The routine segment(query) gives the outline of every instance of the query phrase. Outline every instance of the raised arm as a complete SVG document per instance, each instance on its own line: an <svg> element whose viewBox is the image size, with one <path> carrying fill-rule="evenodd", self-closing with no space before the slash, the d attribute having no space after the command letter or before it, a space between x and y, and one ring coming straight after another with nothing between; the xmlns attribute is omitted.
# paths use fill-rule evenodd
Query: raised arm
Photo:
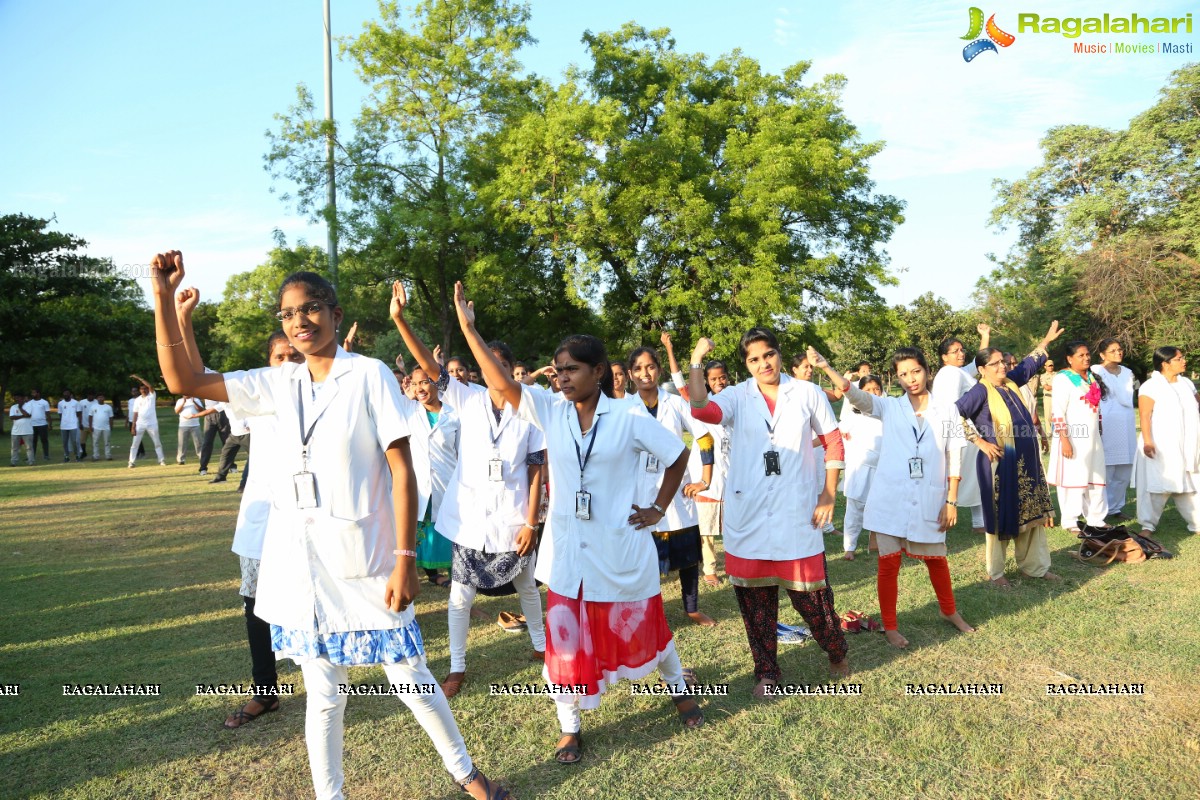
<svg viewBox="0 0 1200 800"><path fill-rule="evenodd" d="M183 344L181 345L187 354L188 360L194 372L205 372L204 365L199 353L195 338L192 317L200 299L199 291L195 287L181 290L175 297L177 317Z"/></svg>
<svg viewBox="0 0 1200 800"><path fill-rule="evenodd" d="M407 305L407 293L401 281L394 281L389 310L389 314L396 326L404 341L406 346L413 355L420 367L426 372L430 379L436 382L441 372L441 365L433 353L415 334L404 315L404 311Z"/></svg>
<svg viewBox="0 0 1200 800"><path fill-rule="evenodd" d="M521 384L515 381L487 346L485 341L475 328L475 314L473 302L467 301L462 283L455 282L455 305L461 329L469 347L477 362L489 388L498 391L505 401L513 406L514 411L519 408L522 396Z"/></svg>
<svg viewBox="0 0 1200 800"><path fill-rule="evenodd" d="M205 373L194 369L183 346L184 342L174 304L175 294L184 276L184 263L181 251L175 250L153 256L151 264L151 285L155 309L155 332L159 365L170 392L221 401L228 401L223 375L215 373ZM149 386L145 381L134 377Z"/></svg>
<svg viewBox="0 0 1200 800"><path fill-rule="evenodd" d="M693 409L702 410L709 404L708 393L703 370L703 359L716 348L714 344L708 337L701 337L697 342L693 350L690 363L688 379L688 389L689 401ZM664 332L664 337L668 336Z"/></svg>
<svg viewBox="0 0 1200 800"><path fill-rule="evenodd" d="M671 374L679 373L680 369L674 353L671 337L669 332L664 329L660 336L660 341L664 346L668 359L669 370Z"/></svg>

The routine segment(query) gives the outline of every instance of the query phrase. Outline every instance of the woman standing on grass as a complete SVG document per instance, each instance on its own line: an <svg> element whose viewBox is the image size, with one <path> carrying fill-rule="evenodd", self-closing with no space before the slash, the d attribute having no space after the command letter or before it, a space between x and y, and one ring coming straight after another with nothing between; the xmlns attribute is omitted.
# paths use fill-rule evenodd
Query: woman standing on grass
<svg viewBox="0 0 1200 800"><path fill-rule="evenodd" d="M398 385L383 363L343 351L335 334L343 316L333 288L319 275L303 272L290 275L280 288L278 315L294 348L305 356L305 364L215 375L196 370L183 350L172 294L183 278L183 254L174 251L154 256L152 275L159 363L171 391L229 403L234 412L248 416L276 414L278 420L270 488L273 504L264 545L255 613L272 624L272 644L277 653L300 662L308 695L306 741L317 798L342 798L343 717L347 698L338 687L347 684L349 665L379 664L432 741L453 778L475 798L507 796L474 768L445 698L428 669L412 603L418 589L414 558L416 490Z"/></svg>
<svg viewBox="0 0 1200 800"><path fill-rule="evenodd" d="M543 661L546 646L540 595L534 579L534 552L540 491L541 465L545 463L543 434L526 421L515 417L502 392L489 381L486 391L476 392L448 376L439 381L450 404L457 410L460 425L459 458L446 489L437 524L438 531L453 543L452 580L448 611L451 670L441 685L448 699L457 695L466 679L466 652L470 616L477 593L497 594L517 591L536 660ZM402 313L408 301L404 287L398 280L393 286L390 314L406 345L426 374L438 367L433 354L416 335ZM499 341L488 345L511 379L513 357L507 345Z"/></svg>
<svg viewBox="0 0 1200 800"><path fill-rule="evenodd" d="M931 391L934 402L944 407L950 407L978 382L978 371L971 360L968 364L967 352L962 341L956 337L948 337L939 346L939 354L942 365L934 378ZM980 489L974 469L967 469L962 477L957 498L959 508L970 509L972 530L977 533L985 533L985 526ZM981 323L975 328L980 335L980 349L989 347L991 330L989 325ZM974 445L968 443L962 453L963 463L974 464L978 454Z"/></svg>
<svg viewBox="0 0 1200 800"><path fill-rule="evenodd" d="M877 588L885 637L893 647L906 648L909 642L897 629L898 578L903 554L924 562L943 617L963 633L975 630L957 612L947 559L946 533L957 521L956 497L960 481L962 442L957 410L931 400L925 356L918 348L900 348L893 356L893 367L905 395L886 398L860 390L830 366L814 349L809 348L809 359L829 376L858 410L882 421L882 436L878 463L864 513L864 527L876 533L878 552Z"/></svg>
<svg viewBox="0 0 1200 800"><path fill-rule="evenodd" d="M1138 383L1132 371L1121 363L1124 355L1123 347L1116 339L1106 338L1096 347L1102 363L1091 365L1091 371L1104 385L1106 390L1102 399L1100 412L1103 423L1101 438L1104 450L1107 514L1123 520L1131 520L1123 511L1132 476L1136 445L1134 398Z"/></svg>
<svg viewBox="0 0 1200 800"><path fill-rule="evenodd" d="M591 336L570 336L561 343L553 358L561 392L553 393L515 383L476 330L474 305L467 302L460 282L454 292L461 329L490 386L496 388L520 415L545 433L551 477L550 509L537 570L538 579L548 583L545 680L560 687L583 686L583 693L564 691L554 694L562 734L554 757L560 764L578 763L582 756L581 709L596 709L607 686L621 679L637 680L658 669L684 725L691 730L704 723L703 712L687 693L684 673L665 616L660 592L657 551L648 529L659 524L687 469L687 449L644 411L640 404L612 400L612 373L603 343ZM649 507L637 507L635 470L641 468L642 453L652 453L666 468L658 495Z"/></svg>
<svg viewBox="0 0 1200 800"><path fill-rule="evenodd" d="M964 464L964 470L974 468L981 488L985 521L985 565L989 578L995 586L1007 589L1010 585L1004 574L1008 541L1014 541L1014 555L1018 568L1025 577L1058 580L1058 576L1050 571L1051 562L1045 527L1053 525L1053 510L1042 467L1039 443L1039 430L1019 390L1040 370L1047 356L1047 347L1063 333L1055 321L1030 355L1010 370L1001 352L995 348L984 348L974 359L982 379L957 402L958 413L972 422L980 437L975 441L980 452L975 464Z"/></svg>
<svg viewBox="0 0 1200 800"><path fill-rule="evenodd" d="M1190 532L1200 532L1200 455L1200 398L1193 383L1183 375L1188 365L1183 353L1178 347L1165 346L1155 349L1153 356L1154 372L1143 386L1139 398L1139 409L1142 437L1137 488L1137 520L1145 531L1155 532L1168 499L1173 499Z"/></svg>
<svg viewBox="0 0 1200 800"><path fill-rule="evenodd" d="M653 534L658 553L660 573L665 575L677 570L685 612L692 621L708 628L717 623L698 609L701 551L701 538L694 494L708 485L699 474L687 474L684 489L672 495L661 524L655 526ZM683 433L685 428L707 453L706 457L711 475L712 453L712 437L694 422L683 399L660 388L661 367L658 355L653 348L641 347L631 352L628 361L628 370L641 401L648 413L683 445ZM650 453L643 453L637 474L638 489L635 501L651 504L659 494L665 475L666 466ZM669 334L663 333L663 342L670 343Z"/></svg>
<svg viewBox="0 0 1200 800"><path fill-rule="evenodd" d="M1052 441L1049 459L1048 482L1056 487L1062 526L1075 534L1079 534L1079 519L1084 516L1087 526L1104 527L1108 509L1105 491L1105 469L1104 451L1100 436L1101 404L1105 392L1104 386L1090 371L1090 352L1086 341L1071 341L1065 347L1067 368L1056 373L1053 383Z"/></svg>
<svg viewBox="0 0 1200 800"><path fill-rule="evenodd" d="M757 681L754 696L768 698L782 675L777 660L778 589L782 586L828 656L834 676L848 676L847 646L828 583L821 527L832 518L835 494L844 450L834 414L823 394L814 384L782 375L782 360L774 333L764 328L753 328L743 335L738 350L751 378L716 395L706 395L702 359L714 349L711 340L702 337L694 348L689 369L689 391L693 417L709 424L720 424L731 430L730 464L726 482L724 530L727 574L733 585L746 629ZM820 486L813 479L814 438L820 439L825 448L824 481Z"/></svg>
<svg viewBox="0 0 1200 800"><path fill-rule="evenodd" d="M843 490L846 501L845 519L843 526L843 560L853 561L859 537L863 529L863 516L873 477L878 463L883 431L882 423L880 419L853 407L852 403L847 403L848 411L843 411L839 425L844 443L846 462ZM882 383L878 377L869 375L858 380L856 387L862 391L879 397L883 396Z"/></svg>

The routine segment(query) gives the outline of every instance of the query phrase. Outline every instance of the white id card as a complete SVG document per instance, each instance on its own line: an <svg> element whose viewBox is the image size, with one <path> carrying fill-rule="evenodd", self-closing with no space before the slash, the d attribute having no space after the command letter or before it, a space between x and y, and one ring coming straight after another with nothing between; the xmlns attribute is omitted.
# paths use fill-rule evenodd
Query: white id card
<svg viewBox="0 0 1200 800"><path fill-rule="evenodd" d="M317 499L315 483L315 476L309 472L295 473L293 477L296 495L297 509L308 509L317 507Z"/></svg>
<svg viewBox="0 0 1200 800"><path fill-rule="evenodd" d="M647 453L647 457L645 469L646 472L655 473L659 472L659 461L655 455Z"/></svg>
<svg viewBox="0 0 1200 800"><path fill-rule="evenodd" d="M909 473L911 479L923 479L923 459L919 457L909 458Z"/></svg>
<svg viewBox="0 0 1200 800"><path fill-rule="evenodd" d="M501 459L495 458L488 461L488 480L495 482L503 481L503 463Z"/></svg>
<svg viewBox="0 0 1200 800"><path fill-rule="evenodd" d="M591 520L590 507L590 493L586 491L580 491L576 493L576 503L575 516L581 520Z"/></svg>

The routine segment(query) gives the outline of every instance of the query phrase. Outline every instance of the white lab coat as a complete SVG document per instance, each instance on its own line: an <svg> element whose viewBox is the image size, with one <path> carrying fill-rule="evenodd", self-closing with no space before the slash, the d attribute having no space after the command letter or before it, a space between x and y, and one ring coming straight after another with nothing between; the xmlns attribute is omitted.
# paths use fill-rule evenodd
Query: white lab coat
<svg viewBox="0 0 1200 800"><path fill-rule="evenodd" d="M865 502L869 492L873 476L879 460L879 452L882 444L883 428L881 419L854 410L852 403L847 399L843 405L847 411L842 416L839 426L843 434L846 466L844 477L843 493L847 499Z"/></svg>
<svg viewBox="0 0 1200 800"><path fill-rule="evenodd" d="M978 382L978 368L970 360L964 368L945 365L940 368L936 374L931 389L931 402L943 407L951 407ZM957 495L957 506L968 508L981 505L982 500L978 477L974 469L967 469L962 476ZM969 442L964 444L961 454L962 464L975 465L979 448Z"/></svg>
<svg viewBox="0 0 1200 800"><path fill-rule="evenodd" d="M881 398L852 386L847 396L859 411L881 420L883 425L878 462L866 501L863 522L864 529L920 543L943 543L947 534L938 530L938 518L947 500L948 478L961 475L962 452L965 439L962 434L961 417L953 404L945 407L932 396L920 422L907 396ZM915 457L922 458L923 478L910 478L909 460Z"/></svg>
<svg viewBox="0 0 1200 800"><path fill-rule="evenodd" d="M529 455L545 449L543 436L529 421L514 416L511 405L506 404L497 425L488 391L475 391L451 378L444 395L457 410L460 429L459 445L460 455L438 515L436 530L444 537L461 546L490 553L516 551L516 536L528 520L530 478L526 460ZM489 481L489 461L498 457L502 462L503 481Z"/></svg>
<svg viewBox="0 0 1200 800"><path fill-rule="evenodd" d="M658 391L658 403L655 420L683 444L683 430L688 430L696 440L706 433L701 423L691 417L688 403L678 395L672 394L660 387ZM676 531L699 525L695 501L683 495L683 487L687 484L701 480L701 472L692 470L693 459L689 456L688 469L678 490L667 507L665 517L654 527L660 531ZM656 459L652 461L649 453L642 453L636 475L638 485L636 502L641 507L648 507L656 500L666 469L672 464ZM645 403L635 395L637 402ZM699 463L698 453L695 462Z"/></svg>
<svg viewBox="0 0 1200 800"><path fill-rule="evenodd" d="M457 414L450 404L444 401L435 424L430 424L427 411L421 404L406 397L402 397L402 409L411 433L410 444L414 469L417 477L418 497L417 520L424 520L427 511L436 522L448 487L458 462L460 428Z"/></svg>
<svg viewBox="0 0 1200 800"><path fill-rule="evenodd" d="M627 521L636 499L637 480L634 474L647 451L669 466L685 452L684 444L649 415L636 395L620 400L600 396L589 437L583 438L574 406L559 396L537 387L521 386L522 398L516 414L544 432L550 470L550 507L535 576L557 594L575 599L582 585L583 599L594 602L639 601L661 593L657 552L650 529L639 530ZM575 516L576 495L581 489L579 460L591 448L581 486L591 494L591 519L582 521Z"/></svg>
<svg viewBox="0 0 1200 800"><path fill-rule="evenodd" d="M271 493L271 477L278 469L274 462L280 451L275 439L277 419L273 416L250 417L246 422L254 437L254 467L248 474L239 507L232 547L233 552L246 558L261 559L272 502Z"/></svg>
<svg viewBox="0 0 1200 800"><path fill-rule="evenodd" d="M766 402L754 379L749 379L708 398L722 410L722 425L730 429L730 459L724 494L723 536L726 551L740 558L783 561L809 557L825 550L820 529L813 526L811 520L818 498L824 488L824 469L816 469L813 439L838 429L831 406L822 391L814 384L782 375L773 416L768 411ZM772 448L779 453L781 474L766 476L764 454ZM774 427L774 437L769 433L768 426Z"/></svg>
<svg viewBox="0 0 1200 800"><path fill-rule="evenodd" d="M287 628L309 630L315 621L320 633L400 628L413 620L413 607L394 613L383 604L387 580L395 565L396 524L385 448L410 434L401 410L401 391L390 370L383 362L339 349L329 375L314 401L311 375L303 363L224 374L230 410L243 417L275 414L277 422L269 480L272 503L264 542L255 613L262 619ZM303 470L299 403L303 404L304 422L312 431L308 446L308 469L315 477L318 507L298 510L293 475Z"/></svg>

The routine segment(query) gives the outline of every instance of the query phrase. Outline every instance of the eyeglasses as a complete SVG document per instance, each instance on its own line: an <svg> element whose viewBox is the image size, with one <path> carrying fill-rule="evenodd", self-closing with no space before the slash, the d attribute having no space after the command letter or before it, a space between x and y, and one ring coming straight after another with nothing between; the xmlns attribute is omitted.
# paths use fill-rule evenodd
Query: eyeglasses
<svg viewBox="0 0 1200 800"><path fill-rule="evenodd" d="M1008 368L1008 364L1002 360L999 361L991 362L984 365L986 369L987 368L1005 367L1006 370Z"/></svg>
<svg viewBox="0 0 1200 800"><path fill-rule="evenodd" d="M313 301L294 308L283 308L275 315L279 321L291 321L296 314L300 314L310 319L321 312L323 304L317 301Z"/></svg>

